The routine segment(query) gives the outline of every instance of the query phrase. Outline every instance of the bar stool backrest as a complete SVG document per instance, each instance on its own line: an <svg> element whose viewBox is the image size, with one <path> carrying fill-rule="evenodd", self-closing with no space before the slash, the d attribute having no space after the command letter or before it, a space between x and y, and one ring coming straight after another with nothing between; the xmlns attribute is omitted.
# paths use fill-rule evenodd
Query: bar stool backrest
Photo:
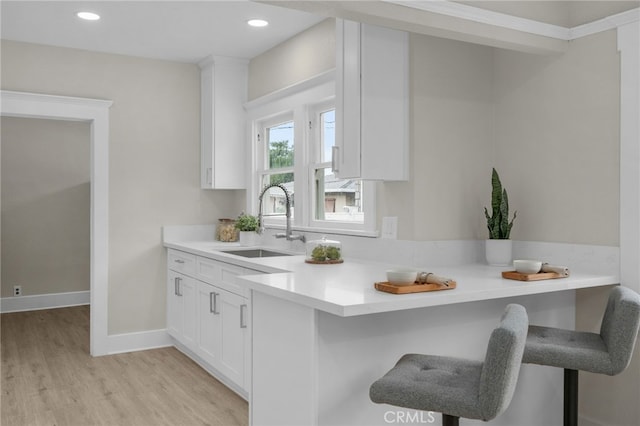
<svg viewBox="0 0 640 426"><path fill-rule="evenodd" d="M640 326L640 295L626 287L618 286L611 291L601 325L600 334L608 350L611 362L612 368L610 375L615 375L621 373L628 365L631 359Z"/></svg>
<svg viewBox="0 0 640 426"><path fill-rule="evenodd" d="M519 373L528 330L528 317L524 307L514 304L509 304L503 314L499 326L493 330L489 341L480 379L479 394L479 399L484 421L495 418L507 408L512 398L516 385Z"/></svg>

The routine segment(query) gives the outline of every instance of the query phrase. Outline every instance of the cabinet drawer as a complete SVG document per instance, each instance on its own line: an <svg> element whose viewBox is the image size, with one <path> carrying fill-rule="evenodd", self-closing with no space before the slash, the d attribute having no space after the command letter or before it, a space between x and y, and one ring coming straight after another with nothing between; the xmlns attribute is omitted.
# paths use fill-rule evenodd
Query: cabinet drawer
<svg viewBox="0 0 640 426"><path fill-rule="evenodd" d="M183 273L189 275L194 275L196 270L196 256L191 254L171 249L169 249L168 254L168 268L175 271Z"/></svg>
<svg viewBox="0 0 640 426"><path fill-rule="evenodd" d="M197 257L196 262L196 274L198 279L207 283L212 284L216 284L220 281L221 277L220 267L223 263L213 260L201 257Z"/></svg>
<svg viewBox="0 0 640 426"><path fill-rule="evenodd" d="M248 297L249 291L245 286L238 283L237 277L241 275L246 275L250 273L250 270L233 265L222 263L220 265L220 278L219 285L223 288L231 292L241 296Z"/></svg>

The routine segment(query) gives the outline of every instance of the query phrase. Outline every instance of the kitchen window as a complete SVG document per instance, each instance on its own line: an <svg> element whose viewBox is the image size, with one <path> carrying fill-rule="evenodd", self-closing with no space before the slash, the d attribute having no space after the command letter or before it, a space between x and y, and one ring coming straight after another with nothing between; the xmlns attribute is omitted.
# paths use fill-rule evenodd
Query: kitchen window
<svg viewBox="0 0 640 426"><path fill-rule="evenodd" d="M358 179L341 179L335 175L331 167L332 151L335 144L335 105L334 86L331 82L269 102L261 102L259 107L252 108L250 103L247 108L252 128L253 177L248 193L248 207L257 214L258 206L258 196L264 187L273 183L282 184L292 196L292 224L295 229L319 232L375 236L375 182L364 182ZM285 225L285 196L279 188L270 188L263 197L264 226L277 228Z"/></svg>
<svg viewBox="0 0 640 426"><path fill-rule="evenodd" d="M261 151L260 160L260 166L258 170L260 184L259 189L271 184L282 184L290 194L295 195L294 167L295 161L294 157L295 127L292 114L285 114L260 123L260 129L256 136L256 140ZM263 212L264 216L277 215L285 214L285 194L277 188L272 188L263 198ZM295 217L295 202L292 196L292 217Z"/></svg>
<svg viewBox="0 0 640 426"><path fill-rule="evenodd" d="M363 226L365 217L363 198L364 183L358 179L341 179L335 175L331 167L332 151L335 144L335 108L333 102L313 105L309 110L309 140L311 148L309 152L310 156L309 166L310 178L311 209L310 224L315 227L338 228L352 228L354 224L359 228Z"/></svg>

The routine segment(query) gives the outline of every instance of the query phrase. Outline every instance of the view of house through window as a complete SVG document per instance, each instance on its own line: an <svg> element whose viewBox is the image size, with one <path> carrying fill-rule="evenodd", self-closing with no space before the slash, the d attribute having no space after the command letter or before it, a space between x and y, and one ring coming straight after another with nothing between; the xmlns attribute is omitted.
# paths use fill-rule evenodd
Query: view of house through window
<svg viewBox="0 0 640 426"><path fill-rule="evenodd" d="M318 117L317 147L319 154L318 162L313 165L313 186L315 213L314 219L318 221L349 222L364 223L364 217L362 205L362 181L353 179L340 179L336 177L331 168L331 161L332 149L335 144L335 109L328 110L319 112Z"/></svg>

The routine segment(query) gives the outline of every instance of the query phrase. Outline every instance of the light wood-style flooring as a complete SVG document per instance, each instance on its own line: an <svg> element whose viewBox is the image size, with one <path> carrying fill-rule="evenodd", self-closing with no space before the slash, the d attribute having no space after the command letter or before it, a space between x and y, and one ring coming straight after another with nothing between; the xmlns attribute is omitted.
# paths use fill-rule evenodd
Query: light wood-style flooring
<svg viewBox="0 0 640 426"><path fill-rule="evenodd" d="M89 306L5 314L1 314L1 389L0 422L2 426L48 425L67 426L111 425L115 426L176 425L248 425L248 408L247 403L174 348L167 348L93 358L89 354Z"/></svg>

